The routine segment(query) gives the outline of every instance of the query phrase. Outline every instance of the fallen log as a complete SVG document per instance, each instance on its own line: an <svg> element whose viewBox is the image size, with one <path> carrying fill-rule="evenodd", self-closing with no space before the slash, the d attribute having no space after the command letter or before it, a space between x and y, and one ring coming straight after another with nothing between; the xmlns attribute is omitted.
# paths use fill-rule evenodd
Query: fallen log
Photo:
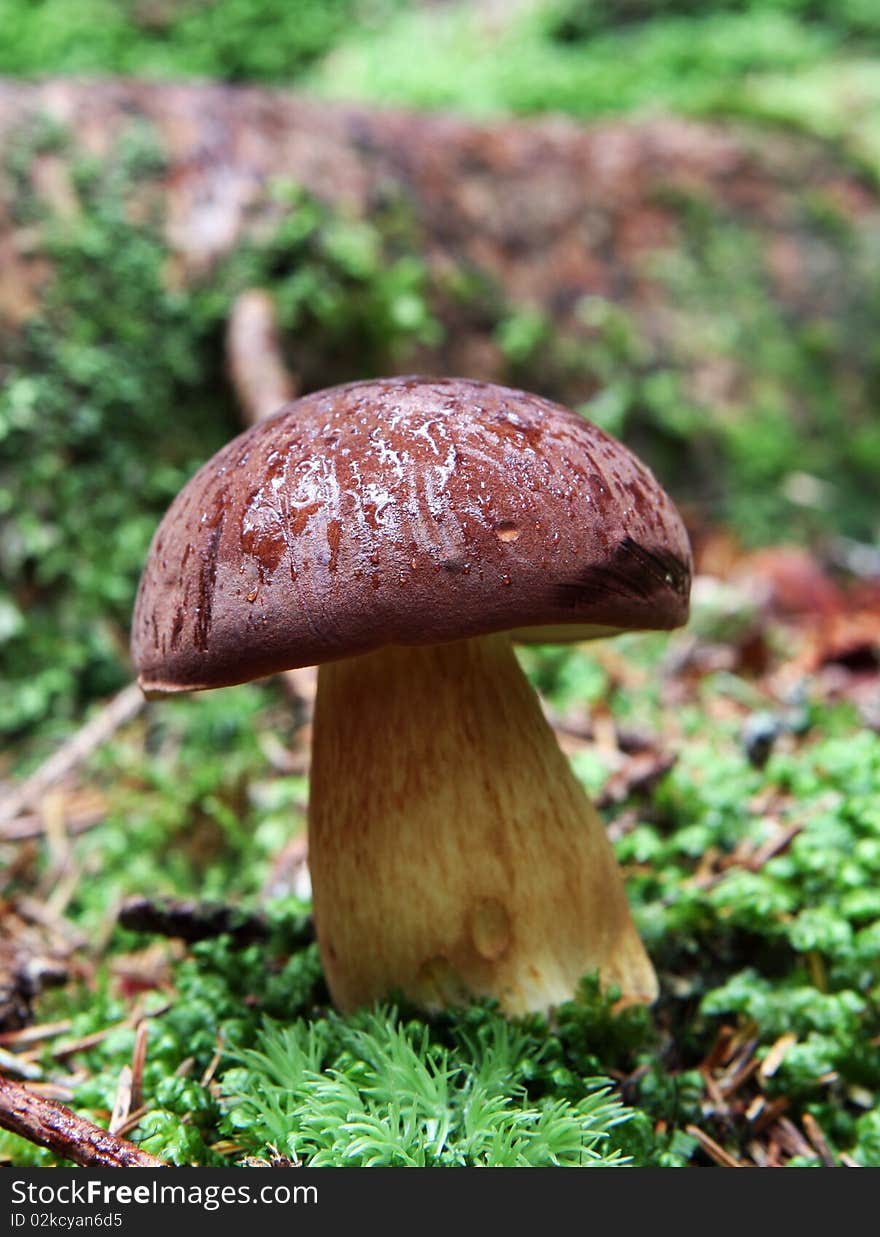
<svg viewBox="0 0 880 1237"><path fill-rule="evenodd" d="M333 104L281 91L220 85L53 79L40 83L0 80L0 153L43 116L75 135L77 146L109 160L117 140L134 122L149 125L165 158L156 181L176 277L196 278L234 248L245 235L264 232L281 209L271 187L280 179L298 183L323 200L365 217L393 199L411 212L415 244L440 282L453 271L467 272L495 288L508 305L535 307L556 327L584 331L577 308L585 294L606 298L625 306L654 338L682 329L669 310L669 295L652 270L651 256L689 236L689 210L716 211L755 234L763 255L769 293L793 313L834 312L847 284L832 274L839 263L819 225L813 227L803 205L812 195L853 223L879 224L878 197L865 180L818 143L792 135L667 119L604 122L587 128L567 119L476 121L458 117ZM496 319L453 294L445 308L447 340L419 358L427 368L493 379L503 375L505 360L494 334ZM47 271L34 250L33 230L18 223L7 198L0 201L0 325L15 325L34 312ZM63 151L38 155L29 170L30 188L62 213L72 205Z"/></svg>

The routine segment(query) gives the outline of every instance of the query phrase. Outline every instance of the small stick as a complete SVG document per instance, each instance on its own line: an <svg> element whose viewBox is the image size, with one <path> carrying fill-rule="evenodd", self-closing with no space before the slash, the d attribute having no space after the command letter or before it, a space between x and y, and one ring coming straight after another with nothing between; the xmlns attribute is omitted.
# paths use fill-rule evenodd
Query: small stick
<svg viewBox="0 0 880 1237"><path fill-rule="evenodd" d="M298 396L299 379L289 371L285 362L274 300L266 289L250 288L239 294L234 301L228 318L225 343L227 370L241 409L243 422L250 427L270 417ZM288 693L308 705L314 700L314 686L310 689L308 677L310 667L284 672L282 678Z"/></svg>
<svg viewBox="0 0 880 1237"><path fill-rule="evenodd" d="M713 1138L693 1124L686 1127L686 1132L697 1140L704 1151L712 1160L720 1166L734 1168L741 1168L746 1166L721 1147Z"/></svg>
<svg viewBox="0 0 880 1237"><path fill-rule="evenodd" d="M46 823L42 816L33 813L19 816L0 830L0 842L19 842L43 837L46 833ZM66 823L68 837L75 837L99 825L107 817L104 809L92 808L69 816Z"/></svg>
<svg viewBox="0 0 880 1237"><path fill-rule="evenodd" d="M148 1019L144 1018L137 1025L133 1052L130 1109L136 1109L141 1107L143 1095L143 1077L146 1061L147 1047L150 1025Z"/></svg>
<svg viewBox="0 0 880 1237"><path fill-rule="evenodd" d="M119 1136L122 1137L132 1132L137 1126L150 1109L148 1105L144 1105L131 1112L124 1122L113 1132Z"/></svg>
<svg viewBox="0 0 880 1237"><path fill-rule="evenodd" d="M60 1101L64 1103L72 1102L74 1098L74 1093L73 1089L58 1082L34 1082L28 1084L28 1091L39 1098Z"/></svg>
<svg viewBox="0 0 880 1237"><path fill-rule="evenodd" d="M37 1081L43 1079L43 1069L33 1060L9 1051L0 1046L0 1068L21 1078L32 1081Z"/></svg>
<svg viewBox="0 0 880 1237"><path fill-rule="evenodd" d="M786 1117L781 1117L772 1128L776 1135L778 1141L782 1147L789 1155L812 1158L818 1150L811 1145L793 1122Z"/></svg>
<svg viewBox="0 0 880 1237"><path fill-rule="evenodd" d="M546 718L557 733L590 743L596 742L596 731L592 718L557 712L545 697L541 696L541 702ZM615 726L616 747L627 756L657 749L658 738L650 733L625 727L619 728Z"/></svg>
<svg viewBox="0 0 880 1237"><path fill-rule="evenodd" d="M714 1042L707 1056L700 1066L701 1070L710 1071L724 1063L729 1062L731 1055L731 1049L734 1039L734 1031L730 1026L724 1025L719 1029Z"/></svg>
<svg viewBox="0 0 880 1237"><path fill-rule="evenodd" d="M35 923L48 930L54 940L55 950L66 956L88 944L87 938L68 920L60 913L54 912L47 902L34 897L22 895L15 899L15 910L19 917L31 923Z"/></svg>
<svg viewBox="0 0 880 1237"><path fill-rule="evenodd" d="M782 1035L774 1042L761 1064L759 1070L762 1079L767 1079L773 1076L780 1067L789 1050L797 1042L795 1034L789 1032Z"/></svg>
<svg viewBox="0 0 880 1237"><path fill-rule="evenodd" d="M818 1154L823 1167L838 1167L837 1161L818 1122L808 1111L802 1118L802 1123L808 1138Z"/></svg>
<svg viewBox="0 0 880 1237"><path fill-rule="evenodd" d="M126 1018L95 1032L90 1033L75 1040L64 1041L54 1046L51 1050L52 1057L58 1059L64 1059L75 1054L85 1051L103 1042L109 1034L118 1029L132 1027L143 1017L139 1010L135 1010Z"/></svg>
<svg viewBox="0 0 880 1237"><path fill-rule="evenodd" d="M765 1103L760 1112L755 1115L753 1126L755 1133L760 1134L779 1121L789 1106L787 1097L782 1096Z"/></svg>
<svg viewBox="0 0 880 1237"><path fill-rule="evenodd" d="M213 1079L217 1069L223 1057L224 1051L222 1037L218 1036L217 1046L213 1056L202 1076L199 1084L203 1087L208 1087Z"/></svg>
<svg viewBox="0 0 880 1237"><path fill-rule="evenodd" d="M122 1126L126 1121L131 1111L132 1105L132 1068L128 1065L124 1065L120 1072L115 1100L108 1127L111 1134L117 1134Z"/></svg>
<svg viewBox="0 0 880 1237"><path fill-rule="evenodd" d="M628 757L621 767L611 774L596 800L598 807L611 807L621 803L632 793L649 791L657 781L675 765L677 757L673 754L665 752L647 751Z"/></svg>
<svg viewBox="0 0 880 1237"><path fill-rule="evenodd" d="M182 939L189 943L229 934L239 946L265 939L268 933L266 921L261 917L222 904L202 903L192 900L178 900L169 898L151 899L141 896L135 896L126 900L119 912L118 920L122 926L132 931Z"/></svg>
<svg viewBox="0 0 880 1237"><path fill-rule="evenodd" d="M12 1031L0 1032L0 1046L16 1046L37 1043L69 1031L72 1024L70 1018L58 1021L33 1025Z"/></svg>
<svg viewBox="0 0 880 1237"><path fill-rule="evenodd" d="M760 1063L757 1058L751 1057L720 1081L721 1092L725 1099L730 1099L743 1084L759 1070Z"/></svg>
<svg viewBox="0 0 880 1237"><path fill-rule="evenodd" d="M284 363L274 303L269 293L262 289L248 289L237 297L232 307L227 327L226 348L229 373L247 423L253 425L272 415L297 395L297 384Z"/></svg>
<svg viewBox="0 0 880 1237"><path fill-rule="evenodd" d="M803 830L803 825L799 823L794 823L780 830L760 846L744 864L750 870L756 872L760 870L772 859L786 849Z"/></svg>
<svg viewBox="0 0 880 1237"><path fill-rule="evenodd" d="M0 825L4 825L34 805L49 788L71 772L107 741L119 727L135 718L144 706L144 698L137 684L131 684L119 692L87 723L49 757L38 769L15 788L0 805Z"/></svg>
<svg viewBox="0 0 880 1237"><path fill-rule="evenodd" d="M168 1167L165 1162L143 1151L133 1144L80 1117L59 1103L41 1097L0 1075L0 1126L34 1144L48 1149L60 1157L83 1167L140 1167L149 1168Z"/></svg>

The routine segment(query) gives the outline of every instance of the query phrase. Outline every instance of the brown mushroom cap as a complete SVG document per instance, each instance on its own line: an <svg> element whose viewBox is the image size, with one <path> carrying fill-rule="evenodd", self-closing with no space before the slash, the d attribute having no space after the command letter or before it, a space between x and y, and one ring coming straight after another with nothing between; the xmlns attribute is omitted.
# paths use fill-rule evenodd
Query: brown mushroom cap
<svg viewBox="0 0 880 1237"><path fill-rule="evenodd" d="M145 691L171 692L229 685L299 666L352 656L388 645L428 645L509 629L547 640L630 629L672 628L687 620L691 563L687 536L677 510L651 473L623 445L573 412L532 394L470 380L397 378L338 386L301 398L230 442L199 470L174 501L155 535L140 587L133 620L132 653Z"/></svg>

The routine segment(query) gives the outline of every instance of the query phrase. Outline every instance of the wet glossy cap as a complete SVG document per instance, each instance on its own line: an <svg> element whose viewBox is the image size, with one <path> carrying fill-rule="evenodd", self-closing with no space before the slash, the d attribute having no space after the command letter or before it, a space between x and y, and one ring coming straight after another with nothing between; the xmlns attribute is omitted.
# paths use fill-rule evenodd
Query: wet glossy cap
<svg viewBox="0 0 880 1237"><path fill-rule="evenodd" d="M175 499L155 535L140 586L133 620L132 651L143 689L154 693L231 685L293 667L356 655L390 644L433 644L509 629L528 639L577 638L627 629L670 628L686 622L691 571L689 541L676 508L653 476L624 446L578 415L538 396L470 380L395 378L336 387L301 398L232 441L203 466Z"/></svg>

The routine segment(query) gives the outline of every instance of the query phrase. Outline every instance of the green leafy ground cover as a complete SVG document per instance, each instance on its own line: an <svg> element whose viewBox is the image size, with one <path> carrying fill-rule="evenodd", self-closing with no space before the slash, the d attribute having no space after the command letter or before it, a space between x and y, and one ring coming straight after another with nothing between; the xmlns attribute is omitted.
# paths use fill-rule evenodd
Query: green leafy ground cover
<svg viewBox="0 0 880 1237"><path fill-rule="evenodd" d="M819 688L798 703L796 731L783 738L762 768L748 761L741 734L756 708L774 707L767 680L728 671L685 675L675 671L663 638L625 637L613 657L590 650L530 651L525 664L560 718L605 701L622 733L636 724L679 758L658 783L607 810L637 921L660 974L663 995L655 1008L617 1011L588 979L577 999L544 1017L507 1022L485 1005L426 1019L394 1004L341 1019L328 1006L315 945L304 934L305 903L278 891L280 852L304 827L306 737L278 686L257 685L151 706L80 774L79 784L104 797L101 824L61 846L36 848L1 892L9 906L20 894L57 884L59 872L76 874L59 914L82 939L73 982L39 1001L38 1020L68 1019L69 1026L25 1053L43 1078L68 1089L73 1106L106 1122L142 1016L150 1020L142 1118L132 1135L148 1149L177 1163L220 1163L279 1152L318 1164L688 1164L706 1162L693 1129L702 1130L748 1163L764 1154L795 1164L820 1161L816 1149L772 1151L778 1120L801 1129L805 1113L817 1121L834 1154L880 1166L878 922L880 738L858 727L851 706L823 699ZM115 911L128 893L199 896L265 910L268 889L269 938L240 948L227 936L184 949L121 929ZM586 741L573 750L574 765L592 793L599 792L620 758ZM47 1162L47 1156L4 1134L0 1154L15 1163ZM295 771L273 769L279 749L292 753ZM72 1054L66 1045L97 1032L105 1036ZM674 637L673 656L680 660L687 636Z"/></svg>
<svg viewBox="0 0 880 1237"><path fill-rule="evenodd" d="M0 0L0 24L5 32L0 48L0 73L42 75L49 73L115 73L132 75L203 76L229 80L289 81L333 46L352 25L381 21L392 12L394 0L258 0L220 0L216 3L197 0L95 0Z"/></svg>

